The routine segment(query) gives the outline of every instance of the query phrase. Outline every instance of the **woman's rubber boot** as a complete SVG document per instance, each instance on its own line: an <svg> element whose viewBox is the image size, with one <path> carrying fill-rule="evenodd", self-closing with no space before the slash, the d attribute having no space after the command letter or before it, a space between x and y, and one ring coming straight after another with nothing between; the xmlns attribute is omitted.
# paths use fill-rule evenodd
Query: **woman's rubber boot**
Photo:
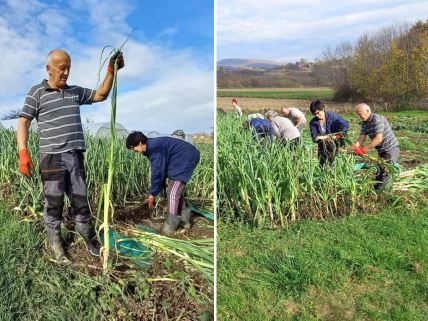
<svg viewBox="0 0 428 321"><path fill-rule="evenodd" d="M164 224L163 229L163 233L166 234L171 234L175 232L182 218L181 217L181 216L176 215L168 214L168 217Z"/></svg>
<svg viewBox="0 0 428 321"><path fill-rule="evenodd" d="M184 208L186 209L183 209L181 217L181 221L183 225L184 229L189 230L191 227L191 210L188 208Z"/></svg>

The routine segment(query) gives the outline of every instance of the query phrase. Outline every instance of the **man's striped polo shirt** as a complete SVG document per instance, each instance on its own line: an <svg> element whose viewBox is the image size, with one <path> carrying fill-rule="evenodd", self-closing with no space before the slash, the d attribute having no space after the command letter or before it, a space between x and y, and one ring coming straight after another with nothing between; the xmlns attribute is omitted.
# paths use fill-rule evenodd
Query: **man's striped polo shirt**
<svg viewBox="0 0 428 321"><path fill-rule="evenodd" d="M392 148L399 147L399 143L394 134L387 119L383 116L378 114L372 113L367 121L361 123L361 134L369 136L371 140L379 133L383 133L384 138L382 142L378 145L375 148L380 152L388 151Z"/></svg>
<svg viewBox="0 0 428 321"><path fill-rule="evenodd" d="M39 152L53 154L69 151L75 149L82 150L86 149L84 139L80 113L80 105L87 104L91 104L96 92L95 90L84 88L77 86L67 86L61 90L51 88L48 84L47 80L43 80L42 83L31 88L26 97L24 105L19 114L20 117L24 117L30 120L36 119L38 123L39 137Z"/></svg>

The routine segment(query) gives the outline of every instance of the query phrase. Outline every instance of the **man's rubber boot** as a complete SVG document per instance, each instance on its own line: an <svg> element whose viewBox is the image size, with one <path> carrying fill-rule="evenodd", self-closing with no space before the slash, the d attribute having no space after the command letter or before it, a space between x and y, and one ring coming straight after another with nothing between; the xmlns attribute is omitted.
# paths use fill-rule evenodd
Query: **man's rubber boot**
<svg viewBox="0 0 428 321"><path fill-rule="evenodd" d="M388 189L391 185L391 179L390 175L387 174L389 173L379 173L376 177L376 182L374 186L375 190L378 191L384 190Z"/></svg>
<svg viewBox="0 0 428 321"><path fill-rule="evenodd" d="M181 216L176 215L168 214L168 217L164 224L163 229L164 230L162 230L164 234L171 234L175 232L181 220Z"/></svg>
<svg viewBox="0 0 428 321"><path fill-rule="evenodd" d="M190 223L191 217L191 211L190 209L186 207L187 208L183 209L181 217L181 221L183 225L184 229L189 230L191 227L191 221Z"/></svg>
<svg viewBox="0 0 428 321"><path fill-rule="evenodd" d="M392 184L391 175L390 175L387 173L386 172L382 179L382 189L385 190L390 190L392 188Z"/></svg>
<svg viewBox="0 0 428 321"><path fill-rule="evenodd" d="M55 261L59 263L68 263L69 261L65 254L65 252L61 241L60 230L55 230L48 227L46 227L48 238L48 240L49 246L53 254Z"/></svg>
<svg viewBox="0 0 428 321"><path fill-rule="evenodd" d="M89 252L92 256L99 257L100 255L100 251L99 247L98 242L96 239L94 231L91 225L92 224L88 224L76 222L75 226L75 230L84 240L87 246Z"/></svg>

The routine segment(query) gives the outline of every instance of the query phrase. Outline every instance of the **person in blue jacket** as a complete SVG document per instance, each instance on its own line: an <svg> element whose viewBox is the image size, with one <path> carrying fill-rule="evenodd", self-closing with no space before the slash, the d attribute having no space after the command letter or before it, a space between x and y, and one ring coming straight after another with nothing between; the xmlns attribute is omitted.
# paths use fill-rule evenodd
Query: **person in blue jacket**
<svg viewBox="0 0 428 321"><path fill-rule="evenodd" d="M270 121L267 120L260 117L249 117L249 121L245 121L242 126L246 129L252 128L253 136L257 141L261 143L266 142L271 142L274 134L274 131Z"/></svg>
<svg viewBox="0 0 428 321"><path fill-rule="evenodd" d="M338 153L341 146L344 146L344 142L343 138L349 128L349 123L335 112L326 112L324 103L321 100L311 101L310 110L315 117L311 120L309 125L312 139L314 142L318 144L318 158L322 166L327 162L330 166L334 166L335 157Z"/></svg>
<svg viewBox="0 0 428 321"><path fill-rule="evenodd" d="M184 200L184 190L186 185L190 179L200 159L200 152L195 146L183 140L170 137L147 138L144 134L138 131L131 132L126 140L126 148L145 155L149 160L151 164L151 182L150 195L148 199L148 205L149 209L153 208L156 196L160 193L166 184L166 178L170 179L167 189L168 211L168 217L163 227L163 232L169 234L175 231L180 223L183 222L186 229L190 229L190 211L185 211L181 216Z"/></svg>

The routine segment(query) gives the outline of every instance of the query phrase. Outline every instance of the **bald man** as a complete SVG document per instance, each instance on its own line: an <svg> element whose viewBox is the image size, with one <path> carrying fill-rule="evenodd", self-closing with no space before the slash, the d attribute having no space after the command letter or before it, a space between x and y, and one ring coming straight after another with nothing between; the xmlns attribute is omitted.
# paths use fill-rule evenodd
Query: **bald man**
<svg viewBox="0 0 428 321"><path fill-rule="evenodd" d="M65 193L68 197L72 208L72 215L76 223L75 228L85 241L91 255L99 256L99 249L91 223L91 213L87 198L84 164L84 151L86 151L80 114L80 105L96 103L106 100L112 87L115 67L120 70L124 65L123 54L118 51L111 57L105 78L100 87L95 90L67 84L71 68L71 57L65 50L55 49L50 52L47 57L46 70L48 74L48 80L44 79L41 83L32 87L27 94L24 105L19 114L17 137L19 153L19 170L24 176L32 176L33 164L27 148L29 128L33 119L37 119L39 132L39 146L40 168L44 194L44 219L47 231L49 245L57 262L64 262L68 260L61 242L60 233Z"/></svg>
<svg viewBox="0 0 428 321"><path fill-rule="evenodd" d="M302 132L306 125L306 118L303 112L297 108L291 107L283 107L281 110L284 117L286 117L292 121L294 126L299 129L300 134L302 134Z"/></svg>
<svg viewBox="0 0 428 321"><path fill-rule="evenodd" d="M373 149L377 150L379 157L390 163L397 163L400 151L399 148L399 143L395 136L387 119L383 116L372 112L370 107L367 104L363 103L356 106L355 112L362 121L360 134L356 142L353 146L356 155L363 156L368 150ZM379 167L379 172L376 178L377 183L375 185L375 189L382 189L388 184L389 180L388 174L383 167ZM363 146L367 136L370 138L371 142Z"/></svg>

